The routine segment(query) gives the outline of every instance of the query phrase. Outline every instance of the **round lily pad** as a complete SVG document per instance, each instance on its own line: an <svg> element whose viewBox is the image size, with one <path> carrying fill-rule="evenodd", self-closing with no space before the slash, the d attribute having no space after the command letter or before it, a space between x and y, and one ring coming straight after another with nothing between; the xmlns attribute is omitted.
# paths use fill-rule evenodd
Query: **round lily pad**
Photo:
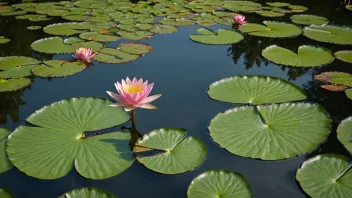
<svg viewBox="0 0 352 198"><path fill-rule="evenodd" d="M179 19L165 18L159 21L162 24L166 25L183 26L187 26L192 25L196 22L195 21L188 19L181 19L183 18Z"/></svg>
<svg viewBox="0 0 352 198"><path fill-rule="evenodd" d="M340 142L344 145L349 152L352 152L352 116L349 117L341 121L337 129L337 137Z"/></svg>
<svg viewBox="0 0 352 198"><path fill-rule="evenodd" d="M213 99L225 102L236 103L266 104L267 103L277 103L294 101L306 99L306 96L303 90L299 87L289 82L279 78L274 77L258 76L235 76L228 78L222 79L211 84L209 88L208 93L209 97Z"/></svg>
<svg viewBox="0 0 352 198"><path fill-rule="evenodd" d="M134 152L138 154L145 154L135 157L139 162L143 164L149 169L159 173L168 174L177 174L186 172L191 170L197 167L204 161L206 154L206 148L203 142L198 138L193 136L185 137L186 133L185 129L175 128L160 128L147 133L142 138L138 139L133 149ZM147 154L151 151L158 151L158 153L151 154Z"/></svg>
<svg viewBox="0 0 352 198"><path fill-rule="evenodd" d="M26 66L17 66L11 69L10 69L3 71L0 72L0 79L20 78L30 76L32 75L31 70L37 65L30 65Z"/></svg>
<svg viewBox="0 0 352 198"><path fill-rule="evenodd" d="M58 198L116 198L118 197L109 192L102 189L96 188L80 188L67 192Z"/></svg>
<svg viewBox="0 0 352 198"><path fill-rule="evenodd" d="M215 32L209 29L203 28L199 28L196 30L198 34L196 34L190 35L190 39L196 42L202 43L205 44L218 45L222 45L236 43L242 40L243 40L243 36L235 31L231 30L224 29L220 29Z"/></svg>
<svg viewBox="0 0 352 198"><path fill-rule="evenodd" d="M28 26L27 29L30 30L38 30L42 28L41 26Z"/></svg>
<svg viewBox="0 0 352 198"><path fill-rule="evenodd" d="M6 57L0 57L0 70L8 70L13 69L17 67L23 66L36 65L41 63L42 62L34 58L22 56L10 56Z"/></svg>
<svg viewBox="0 0 352 198"><path fill-rule="evenodd" d="M3 36L0 36L0 44L2 44L7 43L11 41L11 39L9 39Z"/></svg>
<svg viewBox="0 0 352 198"><path fill-rule="evenodd" d="M3 198L15 198L15 196L8 190L4 188L1 188L0 191L0 197Z"/></svg>
<svg viewBox="0 0 352 198"><path fill-rule="evenodd" d="M6 79L0 79L0 92L14 91L22 88L28 86L31 82L31 80L26 78L18 78L14 79L10 79L4 80Z"/></svg>
<svg viewBox="0 0 352 198"><path fill-rule="evenodd" d="M344 51L339 51L334 54L336 58L340 60L348 63L352 63L352 49L351 51L347 51L348 50Z"/></svg>
<svg viewBox="0 0 352 198"><path fill-rule="evenodd" d="M288 8L289 8L293 11L291 12L304 12L304 11L308 10L308 8L304 6L298 5L289 5Z"/></svg>
<svg viewBox="0 0 352 198"><path fill-rule="evenodd" d="M121 38L115 35L102 34L98 32L86 32L81 34L80 33L79 37L86 40L102 42L111 42L116 41L120 39Z"/></svg>
<svg viewBox="0 0 352 198"><path fill-rule="evenodd" d="M47 60L49 61L44 61L43 64L36 66L32 69L32 73L37 76L44 77L64 77L76 74L82 71L87 67L84 63L76 62L70 62L62 60Z"/></svg>
<svg viewBox="0 0 352 198"><path fill-rule="evenodd" d="M242 106L231 109L217 115L211 122L209 128L210 134L214 141L231 153L245 157L256 158L267 160L278 160L292 157L312 151L321 143L322 143L330 132L330 126L331 120L323 107L317 104L299 103L285 103L283 104L277 104L254 106Z"/></svg>
<svg viewBox="0 0 352 198"><path fill-rule="evenodd" d="M246 180L241 174L234 172L226 170L211 170L203 173L194 178L191 183L189 187L187 192L188 198L217 198L215 197L222 198L236 198L234 197L243 198L251 198L252 196L251 188Z"/></svg>
<svg viewBox="0 0 352 198"><path fill-rule="evenodd" d="M0 174L9 170L13 167L6 154L6 147L7 137L12 131L8 129L2 128L0 128Z"/></svg>
<svg viewBox="0 0 352 198"><path fill-rule="evenodd" d="M84 23L60 23L49 25L43 28L44 32L48 33L49 34L64 36L68 36L85 32L89 31L89 28L94 25L90 24L92 23L82 22Z"/></svg>
<svg viewBox="0 0 352 198"><path fill-rule="evenodd" d="M119 45L118 44L118 49L119 49L124 52L131 53L129 54L142 55L148 53L154 50L153 49L151 46L150 46L146 44L134 42L129 42L127 43L123 43Z"/></svg>
<svg viewBox="0 0 352 198"><path fill-rule="evenodd" d="M108 106L113 103L108 100L95 98L72 98L72 99L56 102L37 111L28 117L26 121L36 126L19 126L8 138L7 149L7 153L12 164L20 170L30 176L41 179L56 179L64 176L75 166L77 172L86 178L95 179L102 179L111 177L117 175L131 166L134 160L132 153L129 146L130 134L128 130L124 130L117 132L105 132L101 134L90 136L85 133L110 128L123 123L129 120L130 116L120 108L112 108Z"/></svg>
<svg viewBox="0 0 352 198"><path fill-rule="evenodd" d="M319 16L313 15L294 15L290 18L293 23L304 25L319 25L328 24L329 22L327 18Z"/></svg>
<svg viewBox="0 0 352 198"><path fill-rule="evenodd" d="M344 85L340 85L335 84L331 85L321 85L321 87L327 90L332 91L343 91L348 88L348 87Z"/></svg>
<svg viewBox="0 0 352 198"><path fill-rule="evenodd" d="M94 60L105 63L116 64L127 63L138 59L139 57L139 55L132 54L125 52L122 51L118 49L110 48L103 48L94 56Z"/></svg>
<svg viewBox="0 0 352 198"><path fill-rule="evenodd" d="M278 38L291 37L299 35L302 33L302 30L298 27L294 25L280 22L269 21L265 21L263 22L266 26L258 24L250 23L245 24L240 26L239 28L241 32L247 33L251 35L267 37Z"/></svg>
<svg viewBox="0 0 352 198"><path fill-rule="evenodd" d="M304 36L317 41L332 43L337 44L346 44L351 45L352 43L351 35L352 35L352 28L334 26L328 25L312 25L304 28Z"/></svg>
<svg viewBox="0 0 352 198"><path fill-rule="evenodd" d="M287 49L280 47L276 45L271 45L262 51L262 55L267 59L277 64L292 66L297 67L313 67L325 65L331 63L334 59L330 52L327 51L322 48L318 48L311 46L304 45L299 47L297 54Z"/></svg>
<svg viewBox="0 0 352 198"><path fill-rule="evenodd" d="M154 33L167 34L176 32L179 29L175 26L167 25L155 25L154 27L149 30Z"/></svg>
<svg viewBox="0 0 352 198"><path fill-rule="evenodd" d="M310 197L328 198L352 197L352 171L347 171L351 166L348 161L349 160L346 156L331 154L321 154L323 155L318 155L309 159L302 164L301 168L297 170L296 177L302 188Z"/></svg>
<svg viewBox="0 0 352 198"><path fill-rule="evenodd" d="M254 13L261 15L261 16L270 17L281 17L286 15L283 13L272 11L265 11L259 10L261 11L257 11Z"/></svg>
<svg viewBox="0 0 352 198"><path fill-rule="evenodd" d="M323 82L327 82L342 85L348 85L346 86L352 87L352 74L340 72L324 72L318 75L315 75L314 78L318 80Z"/></svg>
<svg viewBox="0 0 352 198"><path fill-rule="evenodd" d="M137 30L132 32L128 31L124 31L122 30L117 33L122 37L122 38L130 40L139 40L143 39L150 38L155 34L147 31L139 31Z"/></svg>
<svg viewBox="0 0 352 198"><path fill-rule="evenodd" d="M290 5L289 3L277 2L267 2L266 4L273 7L286 7Z"/></svg>

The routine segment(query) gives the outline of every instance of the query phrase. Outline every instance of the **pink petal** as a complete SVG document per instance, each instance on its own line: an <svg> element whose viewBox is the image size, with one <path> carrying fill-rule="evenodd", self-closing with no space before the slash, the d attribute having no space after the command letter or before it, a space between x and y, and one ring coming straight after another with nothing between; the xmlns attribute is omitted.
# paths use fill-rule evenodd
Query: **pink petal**
<svg viewBox="0 0 352 198"><path fill-rule="evenodd" d="M117 101L122 101L123 100L121 96L112 92L108 91L106 91L109 95Z"/></svg>
<svg viewBox="0 0 352 198"><path fill-rule="evenodd" d="M115 103L108 106L113 107L123 107L127 106L127 104L117 103Z"/></svg>
<svg viewBox="0 0 352 198"><path fill-rule="evenodd" d="M129 77L126 77L126 81L129 85L131 83L131 79L130 81Z"/></svg>
<svg viewBox="0 0 352 198"><path fill-rule="evenodd" d="M135 106L128 106L124 107L125 111L127 111L127 112L132 110L136 108Z"/></svg>
<svg viewBox="0 0 352 198"><path fill-rule="evenodd" d="M162 94L158 94L156 95L150 96L145 99L140 103L144 103L142 104L146 103L149 103L156 100L157 99L162 96Z"/></svg>
<svg viewBox="0 0 352 198"><path fill-rule="evenodd" d="M157 109L157 107L149 103L145 103L147 104L143 104L138 106L139 108L150 109Z"/></svg>

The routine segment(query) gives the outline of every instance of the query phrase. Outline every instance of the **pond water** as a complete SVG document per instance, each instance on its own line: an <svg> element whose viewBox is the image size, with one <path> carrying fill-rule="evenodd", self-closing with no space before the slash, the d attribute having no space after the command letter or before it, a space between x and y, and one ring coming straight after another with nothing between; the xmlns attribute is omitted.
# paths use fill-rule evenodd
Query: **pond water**
<svg viewBox="0 0 352 198"><path fill-rule="evenodd" d="M76 75L63 78L47 78L31 77L32 85L16 91L0 93L0 128L14 129L25 123L25 119L34 112L44 106L60 100L76 97L89 97L110 98L106 93L107 90L114 91L113 83L127 77L143 78L155 83L152 94L163 93L162 97L153 103L159 109L153 110L136 109L136 122L138 130L143 134L156 128L175 127L187 129L187 135L199 137L206 144L207 154L206 159L202 165L187 173L174 175L164 175L149 170L136 161L132 166L119 175L103 180L87 180L72 169L68 175L54 180L42 180L31 177L15 168L0 175L0 187L6 187L18 197L56 197L70 190L83 187L98 187L111 192L120 197L136 197L173 198L186 197L188 187L193 178L206 170L225 169L241 173L248 181L254 197L309 197L301 189L295 178L296 171L305 160L318 154L327 153L341 154L350 157L349 153L336 138L336 129L340 121L352 114L352 103L343 92L334 92L325 90L320 87L322 83L314 79L313 75L328 71L338 71L352 73L352 65L338 60L323 67L305 68L280 66L266 60L261 54L262 50L273 44L295 51L301 45L310 45L324 47L334 52L341 50L351 50L352 46L330 44L315 41L301 35L293 38L277 39L244 35L244 41L230 45L205 45L191 41L189 35L194 34L199 25L181 26L175 34L159 34L150 39L138 41L152 46L154 50L136 61L126 64L106 64L95 62L93 66ZM333 120L332 131L327 140L317 148L314 152L285 160L267 161L241 157L226 151L211 139L208 129L211 119L220 112L239 105L221 102L210 99L207 94L208 86L216 80L237 75L259 75L280 77L302 87L308 96L306 101L321 104L329 113ZM0 45L0 57L20 55L45 59L71 59L71 54L50 55L34 52L30 47L31 43L39 39L50 36L41 30L35 31L27 30L27 26L36 25L46 26L46 25L66 21L59 17L43 22L33 22L0 16L0 34L11 39L10 43ZM282 0L286 2L305 6L310 9L304 13L327 17L331 24L352 26L352 12L344 9L343 0ZM247 13L246 17L249 22L260 23L269 18ZM290 22L291 13L285 16L271 19L277 21ZM224 25L216 25L209 27L214 30L232 27ZM107 44L111 47L115 47L126 39ZM256 2L264 4L268 1L260 0ZM127 122L123 126L130 127L131 123Z"/></svg>

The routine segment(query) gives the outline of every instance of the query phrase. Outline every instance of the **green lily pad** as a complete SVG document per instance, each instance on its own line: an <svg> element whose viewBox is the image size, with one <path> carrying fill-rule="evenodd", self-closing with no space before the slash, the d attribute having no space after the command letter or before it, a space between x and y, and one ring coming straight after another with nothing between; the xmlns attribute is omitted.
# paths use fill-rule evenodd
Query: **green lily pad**
<svg viewBox="0 0 352 198"><path fill-rule="evenodd" d="M328 25L312 25L304 28L304 36L317 41L338 44L345 44L352 45L352 39L350 38L352 34L352 28L334 26Z"/></svg>
<svg viewBox="0 0 352 198"><path fill-rule="evenodd" d="M231 11L236 12L252 12L256 11L260 9L260 7L253 6L241 5L230 5L226 4L222 7L224 8Z"/></svg>
<svg viewBox="0 0 352 198"><path fill-rule="evenodd" d="M84 42L84 40L77 37L69 37L63 40L65 41L63 43L67 44L71 44Z"/></svg>
<svg viewBox="0 0 352 198"><path fill-rule="evenodd" d="M267 2L266 4L273 7L286 7L290 5L289 3L277 2Z"/></svg>
<svg viewBox="0 0 352 198"><path fill-rule="evenodd" d="M78 34L89 31L90 27L94 26L90 23L85 22L83 23L59 23L46 26L43 30L47 33L49 34L63 36L68 36L76 34Z"/></svg>
<svg viewBox="0 0 352 198"><path fill-rule="evenodd" d="M13 167L6 154L6 145L7 137L12 131L8 129L2 128L0 128L0 174L5 172L9 170ZM1 192L0 194L1 195ZM1 197L3 196L0 196Z"/></svg>
<svg viewBox="0 0 352 198"><path fill-rule="evenodd" d="M28 26L27 29L30 30L38 30L43 28L40 26Z"/></svg>
<svg viewBox="0 0 352 198"><path fill-rule="evenodd" d="M126 63L131 62L138 59L139 57L139 55L132 54L125 52L122 51L118 49L110 48L103 48L94 56L94 60L105 63L116 64Z"/></svg>
<svg viewBox="0 0 352 198"><path fill-rule="evenodd" d="M290 10L285 9L277 7L273 7L275 8L270 9L271 11L275 12L284 13L282 14L292 13L292 11Z"/></svg>
<svg viewBox="0 0 352 198"><path fill-rule="evenodd" d="M49 60L44 62L42 65L36 66L31 71L34 75L42 77L64 77L76 74L82 71L87 67L84 63L76 62L70 62L62 60Z"/></svg>
<svg viewBox="0 0 352 198"><path fill-rule="evenodd" d="M124 52L131 53L129 54L142 55L148 53L154 50L153 49L151 46L150 46L146 44L134 42L126 42L128 43L123 43L119 45L118 44L118 49Z"/></svg>
<svg viewBox="0 0 352 198"><path fill-rule="evenodd" d="M0 36L0 44L2 44L7 43L11 41L11 39L9 39L3 36Z"/></svg>
<svg viewBox="0 0 352 198"><path fill-rule="evenodd" d="M352 152L352 116L349 117L341 121L337 129L337 136L338 140L342 143L349 152Z"/></svg>
<svg viewBox="0 0 352 198"><path fill-rule="evenodd" d="M235 76L228 78L222 79L211 84L209 88L208 93L209 97L213 99L225 102L236 103L247 103L256 104L277 103L294 101L307 99L303 90L299 87L289 82L279 78L262 76Z"/></svg>
<svg viewBox="0 0 352 198"><path fill-rule="evenodd" d="M350 99L352 100L352 89L346 89L345 92L346 96Z"/></svg>
<svg viewBox="0 0 352 198"><path fill-rule="evenodd" d="M182 19L184 18L178 19L165 18L159 21L162 24L166 25L183 26L187 26L192 25L196 22L195 21L188 19Z"/></svg>
<svg viewBox="0 0 352 198"><path fill-rule="evenodd" d="M15 197L9 190L2 188L0 190L0 197L3 198L15 198Z"/></svg>
<svg viewBox="0 0 352 198"><path fill-rule="evenodd" d="M348 10L352 11L352 5L347 5L344 7Z"/></svg>
<svg viewBox="0 0 352 198"><path fill-rule="evenodd" d="M240 174L235 172L224 170L211 170L203 173L194 178L191 183L189 187L187 192L188 198L213 198L217 197L226 198L236 198L234 197L243 198L251 198L252 196L251 188L245 178Z"/></svg>
<svg viewBox="0 0 352 198"><path fill-rule="evenodd" d="M345 51L339 51L334 54L336 58L340 60L348 63L352 63L352 51L347 51L347 50Z"/></svg>
<svg viewBox="0 0 352 198"><path fill-rule="evenodd" d="M11 69L10 69L3 71L0 72L0 79L20 78L30 76L32 75L31 70L37 65L31 65L27 66L18 66Z"/></svg>
<svg viewBox="0 0 352 198"><path fill-rule="evenodd" d="M267 59L277 64L298 67L315 67L325 65L331 63L334 59L330 52L327 51L322 48L318 48L311 46L303 45L298 48L298 53L293 52L287 49L280 47L276 45L271 45L262 51L262 55Z"/></svg>
<svg viewBox="0 0 352 198"><path fill-rule="evenodd" d="M271 11L264 11L260 10L262 11L257 11L254 13L261 15L261 16L270 17L281 17L286 15L283 13Z"/></svg>
<svg viewBox="0 0 352 198"><path fill-rule="evenodd" d="M299 103L285 103L283 104L277 104L254 106L242 106L231 109L217 115L211 122L209 128L210 134L214 141L231 153L245 157L258 158L265 160L277 160L289 158L312 151L321 143L325 140L330 131L330 126L331 120L327 115L327 113L323 107L317 104Z"/></svg>
<svg viewBox="0 0 352 198"><path fill-rule="evenodd" d="M13 69L17 67L25 66L36 65L41 63L42 62L37 59L31 58L32 57L18 56L10 56L6 57L0 57L0 70L8 70Z"/></svg>
<svg viewBox="0 0 352 198"><path fill-rule="evenodd" d="M14 91L20 89L29 85L30 85L31 81L30 79L24 78L17 78L15 79L10 79L6 80L4 79L0 79L0 92Z"/></svg>
<svg viewBox="0 0 352 198"><path fill-rule="evenodd" d="M29 18L29 21L36 22L43 21L47 21L53 19L51 18L47 18L47 16L45 15L35 15L37 16L33 16Z"/></svg>
<svg viewBox="0 0 352 198"><path fill-rule="evenodd" d="M185 129L175 128L161 128L149 132L142 137L143 138L138 139L133 149L134 153L139 153L149 151L162 151L159 153L148 156L137 156L136 158L139 162L143 164L149 169L159 173L168 174L177 174L186 172L191 170L197 167L204 161L206 154L206 148L203 142L198 138L193 136L185 137L186 133Z"/></svg>
<svg viewBox="0 0 352 198"><path fill-rule="evenodd" d="M74 43L70 45L64 43L64 40L60 37L51 37L42 39L36 41L31 44L31 48L36 51L39 52L51 54L56 54L73 53L76 49L83 48L92 48L94 52L99 50L103 48L103 44L95 41L81 42Z"/></svg>
<svg viewBox="0 0 352 198"><path fill-rule="evenodd" d="M348 85L346 86L352 87L352 74L340 72L324 72L318 75L315 75L314 78L318 80L323 82L327 82L342 85Z"/></svg>
<svg viewBox="0 0 352 198"><path fill-rule="evenodd" d="M111 42L116 41L120 39L120 37L113 35L102 34L98 32L87 32L80 34L79 37L86 40L102 42Z"/></svg>
<svg viewBox="0 0 352 198"><path fill-rule="evenodd" d="M347 157L341 155L329 154L321 154L323 155L318 155L309 159L302 164L301 168L297 170L296 177L302 188L310 197L328 198L352 197L352 171L347 171L350 167Z"/></svg>
<svg viewBox="0 0 352 198"><path fill-rule="evenodd" d="M149 30L154 33L167 34L173 33L177 31L179 29L175 26L167 25L155 25L154 27Z"/></svg>
<svg viewBox="0 0 352 198"><path fill-rule="evenodd" d="M304 6L296 5L289 5L288 8L289 8L293 11L291 12L297 12L295 13L299 12L303 12L307 10L308 10L308 8Z"/></svg>
<svg viewBox="0 0 352 198"><path fill-rule="evenodd" d="M222 45L236 43L242 40L243 40L243 36L235 31L231 30L224 29L220 29L215 32L209 29L203 28L199 28L195 30L200 34L196 34L190 35L190 39L196 42L202 43L205 44L218 45Z"/></svg>
<svg viewBox="0 0 352 198"><path fill-rule="evenodd" d="M124 130L117 132L105 132L101 134L90 136L84 134L87 132L110 128L123 123L129 120L130 116L120 108L112 108L108 106L113 103L108 100L95 98L72 98L72 99L56 102L37 111L28 117L27 122L37 126L20 126L9 136L7 146L7 153L12 164L20 170L30 176L41 179L56 179L64 176L75 166L78 173L86 178L95 179L102 179L111 177L116 175L127 169L135 161L129 146L130 134L128 130Z"/></svg>
<svg viewBox="0 0 352 198"><path fill-rule="evenodd" d="M138 31L138 30L131 32L122 30L117 33L122 37L122 38L130 40L138 40L150 38L155 34L147 31Z"/></svg>
<svg viewBox="0 0 352 198"><path fill-rule="evenodd" d="M214 20L210 19L205 19L201 20L197 20L197 24L201 25L202 26L207 26L208 27L209 26L216 25L216 22Z"/></svg>
<svg viewBox="0 0 352 198"><path fill-rule="evenodd" d="M328 24L329 22L327 18L319 16L313 15L294 15L290 18L293 23L304 25L321 25Z"/></svg>
<svg viewBox="0 0 352 198"><path fill-rule="evenodd" d="M19 11L14 11L3 13L2 12L1 16L14 16L23 15L27 13L27 11L21 10Z"/></svg>
<svg viewBox="0 0 352 198"><path fill-rule="evenodd" d="M109 192L102 189L96 188L79 188L68 192L58 198L116 198L118 197Z"/></svg>
<svg viewBox="0 0 352 198"><path fill-rule="evenodd" d="M151 24L136 24L136 27L142 30L149 30L153 28L154 26Z"/></svg>
<svg viewBox="0 0 352 198"><path fill-rule="evenodd" d="M247 33L251 35L275 38L281 38L297 36L301 34L302 30L298 27L294 25L285 23L270 21L265 21L263 22L266 26L258 24L251 23L243 24L245 25L240 25L239 30L245 33Z"/></svg>

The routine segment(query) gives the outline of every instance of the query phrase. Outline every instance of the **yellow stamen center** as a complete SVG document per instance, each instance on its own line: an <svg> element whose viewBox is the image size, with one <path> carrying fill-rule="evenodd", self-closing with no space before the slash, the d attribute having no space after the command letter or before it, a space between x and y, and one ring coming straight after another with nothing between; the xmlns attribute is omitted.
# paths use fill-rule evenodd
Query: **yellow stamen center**
<svg viewBox="0 0 352 198"><path fill-rule="evenodd" d="M135 93L139 93L143 91L143 87L142 86L128 85L124 87L123 90L128 93L130 94Z"/></svg>

